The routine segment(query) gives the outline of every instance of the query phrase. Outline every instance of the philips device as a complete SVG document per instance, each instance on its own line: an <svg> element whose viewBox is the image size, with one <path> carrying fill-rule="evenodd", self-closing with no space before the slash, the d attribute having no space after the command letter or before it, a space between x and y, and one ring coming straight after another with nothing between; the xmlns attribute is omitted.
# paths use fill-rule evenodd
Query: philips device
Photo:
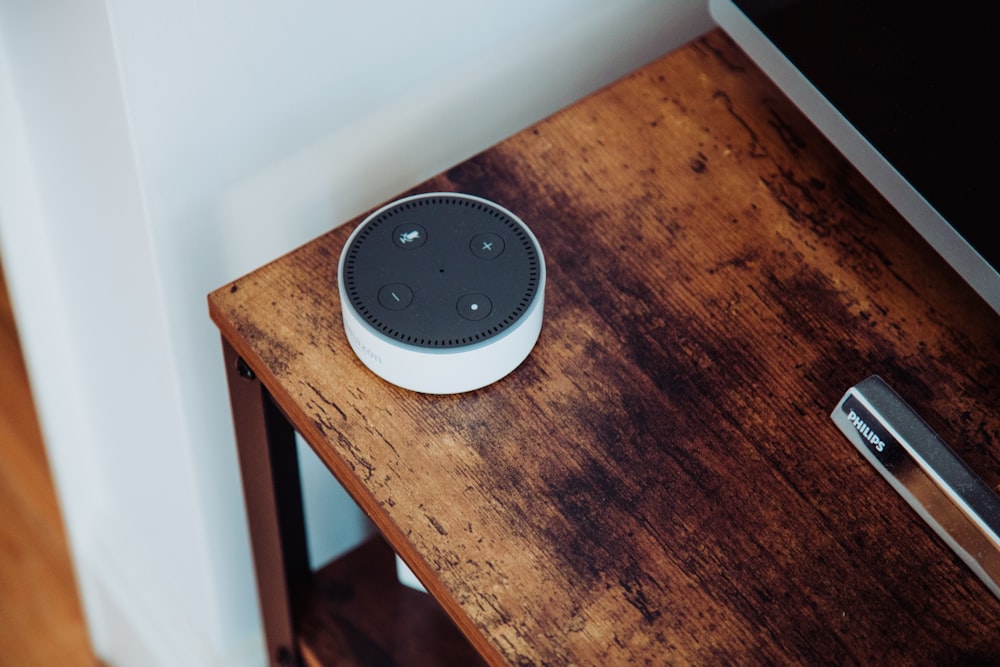
<svg viewBox="0 0 1000 667"><path fill-rule="evenodd" d="M923 519L980 578L994 595L1000 598L1000 498L919 416L909 405L878 376L871 376L847 391L831 415L833 421L860 452Z"/></svg>

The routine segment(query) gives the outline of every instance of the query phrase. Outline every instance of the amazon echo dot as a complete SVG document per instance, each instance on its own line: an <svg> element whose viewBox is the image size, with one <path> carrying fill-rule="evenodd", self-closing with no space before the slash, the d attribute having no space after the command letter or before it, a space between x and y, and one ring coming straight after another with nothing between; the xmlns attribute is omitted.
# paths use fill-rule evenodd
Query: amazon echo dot
<svg viewBox="0 0 1000 667"><path fill-rule="evenodd" d="M544 257L534 234L516 215L495 203L467 194L429 193L399 199L373 212L352 233L339 256L338 275L343 321L348 340L356 355L371 371L391 383L414 391L433 394L459 393L483 387L508 375L528 356L538 338L542 322L545 275Z"/></svg>

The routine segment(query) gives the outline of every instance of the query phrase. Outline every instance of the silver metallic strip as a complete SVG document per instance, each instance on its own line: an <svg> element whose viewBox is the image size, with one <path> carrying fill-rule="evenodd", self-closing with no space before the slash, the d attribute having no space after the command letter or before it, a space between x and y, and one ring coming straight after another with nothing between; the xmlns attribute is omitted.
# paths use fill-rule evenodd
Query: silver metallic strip
<svg viewBox="0 0 1000 667"><path fill-rule="evenodd" d="M988 587L1000 599L1000 497L977 476L919 416L915 411L878 376L872 376L848 390L831 415L833 421L864 456Z"/></svg>

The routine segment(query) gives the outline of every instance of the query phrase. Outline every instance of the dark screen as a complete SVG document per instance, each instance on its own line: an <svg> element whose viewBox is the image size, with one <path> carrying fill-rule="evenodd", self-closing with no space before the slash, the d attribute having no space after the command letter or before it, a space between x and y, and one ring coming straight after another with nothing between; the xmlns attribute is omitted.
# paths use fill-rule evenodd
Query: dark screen
<svg viewBox="0 0 1000 667"><path fill-rule="evenodd" d="M786 2L735 0L737 4L813 84L979 253L995 267L1000 266L1000 243L996 238L995 194L999 192L997 160L1000 155L1000 128L992 101L1000 74L1000 37L987 19L987 3L926 3L898 0L791 0Z"/></svg>

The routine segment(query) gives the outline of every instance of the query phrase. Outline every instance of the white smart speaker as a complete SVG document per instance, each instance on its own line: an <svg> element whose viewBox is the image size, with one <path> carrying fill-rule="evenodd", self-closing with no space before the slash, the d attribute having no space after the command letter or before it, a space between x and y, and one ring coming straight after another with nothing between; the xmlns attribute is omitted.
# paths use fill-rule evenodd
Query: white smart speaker
<svg viewBox="0 0 1000 667"><path fill-rule="evenodd" d="M352 233L344 246L337 269L344 327L352 349L369 369L390 383L415 391L432 394L449 394L473 390L495 382L514 370L529 355L541 331L546 273L542 251L533 233L515 214L493 202L467 194L431 193L407 197L393 202L370 214Z"/></svg>

